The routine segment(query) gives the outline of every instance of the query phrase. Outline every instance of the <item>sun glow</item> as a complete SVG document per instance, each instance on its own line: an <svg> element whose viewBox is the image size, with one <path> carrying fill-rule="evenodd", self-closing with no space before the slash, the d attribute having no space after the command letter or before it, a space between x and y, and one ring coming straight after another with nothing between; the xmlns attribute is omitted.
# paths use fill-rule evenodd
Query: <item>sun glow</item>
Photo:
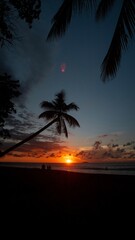
<svg viewBox="0 0 135 240"><path fill-rule="evenodd" d="M66 159L66 163L68 164L72 163L72 160L70 159Z"/></svg>
<svg viewBox="0 0 135 240"><path fill-rule="evenodd" d="M65 164L70 164L74 162L74 158L73 158L72 154L69 154L65 155L61 158L63 158L63 162L67 163Z"/></svg>

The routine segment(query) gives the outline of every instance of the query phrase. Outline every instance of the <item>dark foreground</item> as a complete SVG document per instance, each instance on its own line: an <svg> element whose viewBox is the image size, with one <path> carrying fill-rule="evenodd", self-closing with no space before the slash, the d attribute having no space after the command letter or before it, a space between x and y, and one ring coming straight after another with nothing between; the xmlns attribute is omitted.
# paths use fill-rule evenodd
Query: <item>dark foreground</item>
<svg viewBox="0 0 135 240"><path fill-rule="evenodd" d="M15 228L20 224L23 228L30 223L34 226L41 223L45 226L49 225L53 227L58 224L60 228L62 225L69 226L89 226L89 228L93 226L102 226L105 230L108 224L111 226L113 230L121 224L123 224L123 228L128 225L134 223L135 213L135 176L106 175L90 174L75 173L51 170L31 169L0 167L0 187L1 225L6 225L7 227L11 225Z"/></svg>

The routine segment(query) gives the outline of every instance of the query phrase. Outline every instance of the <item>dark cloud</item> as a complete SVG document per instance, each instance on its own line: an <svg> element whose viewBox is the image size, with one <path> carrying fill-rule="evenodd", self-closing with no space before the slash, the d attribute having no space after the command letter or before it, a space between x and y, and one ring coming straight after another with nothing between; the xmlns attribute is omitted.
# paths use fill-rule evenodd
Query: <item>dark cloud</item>
<svg viewBox="0 0 135 240"><path fill-rule="evenodd" d="M29 132L30 130L32 133L33 129L34 129L38 126L39 122L37 116L34 114L30 112L25 108L20 112L20 109L18 109L16 114L13 114L8 117L6 121L6 125L10 130L11 136L15 135L13 136L19 135L20 132L25 133L25 131Z"/></svg>
<svg viewBox="0 0 135 240"><path fill-rule="evenodd" d="M118 144L112 144L112 147L115 148L119 146Z"/></svg>
<svg viewBox="0 0 135 240"><path fill-rule="evenodd" d="M1 151L3 151L7 149L17 143L17 142L22 140L26 138L44 126L39 123L38 120L34 114L27 111L26 107L22 112L18 112L15 116L13 115L10 116L7 121L7 124L10 130L10 134L11 136L10 138L5 140L1 146ZM60 140L59 136L55 135L53 131L51 132L46 130L38 135L34 138L19 147L13 152L9 153L9 155L13 155L16 154L21 157L22 155L32 157L37 157L43 156L49 152L52 151L61 151L67 147L61 145L65 142Z"/></svg>
<svg viewBox="0 0 135 240"><path fill-rule="evenodd" d="M132 142L128 142L122 146L126 147L124 146L130 146L134 144L135 144L135 141L130 141Z"/></svg>
<svg viewBox="0 0 135 240"><path fill-rule="evenodd" d="M119 137L122 133L123 132L114 132L112 133L107 133L106 135L106 133L98 136L98 138L104 138L102 139L106 138L110 138L114 137L115 138ZM113 140L112 139L112 141L113 141Z"/></svg>
<svg viewBox="0 0 135 240"><path fill-rule="evenodd" d="M20 41L16 42L14 46L4 47L0 49L0 71L2 72L6 72L9 74L11 74L13 79L20 80L21 85L21 89L22 95L18 98L20 102L21 106L24 105L30 90L36 85L42 83L47 77L48 73L52 67L52 45L46 43L45 38L43 32L39 30L38 25L33 25L33 29L29 29L28 26L21 22L19 22L19 27L21 31L22 38L20 38ZM40 23L39 21L39 25L40 27ZM45 32L45 27L44 30Z"/></svg>
<svg viewBox="0 0 135 240"><path fill-rule="evenodd" d="M63 146L58 143L46 141L47 142L42 142L42 143L35 140L34 142L34 139L32 143L31 141L28 143L24 144L16 149L16 151L10 152L9 155L12 156L16 156L16 155L21 157L23 156L28 157L39 158L45 156L46 158L49 157L55 157L55 154L50 152L54 152L57 151L58 153L60 149L61 151L67 149L67 147L65 146ZM49 151L50 153L48 156Z"/></svg>
<svg viewBox="0 0 135 240"><path fill-rule="evenodd" d="M117 144L109 144L105 146L101 146L101 147L97 149L93 146L90 150L84 150L77 153L76 156L77 157L81 158L81 160L86 161L97 161L98 158L100 162L101 161L110 161L112 159L125 159L130 158L130 159L135 157L135 148L131 147L133 148L129 147L135 142L133 141L132 140L131 144L127 144L120 146ZM127 147L128 145L128 149ZM124 146L126 147L123 147Z"/></svg>
<svg viewBox="0 0 135 240"><path fill-rule="evenodd" d="M8 139L4 139L6 140L1 145L1 151L3 151L7 149L15 144L19 141L20 141L26 138L41 128L46 124L42 125L41 124L39 120L36 115L30 112L25 108L24 108L20 110L18 110L17 114L13 115L10 116L7 120L6 124L10 130L10 135L12 136ZM47 129L41 133L34 138L19 147L14 150L15 151L8 154L11 155L18 154L18 157L23 155L24 154L25 156L38 157L46 155L48 152L53 151L59 151L67 148L61 144L65 143L60 139L60 136L55 135L55 131L53 129L48 131L48 129Z"/></svg>
<svg viewBox="0 0 135 240"><path fill-rule="evenodd" d="M48 158L52 157L50 158L55 157L57 156L55 153L52 153L46 157Z"/></svg>
<svg viewBox="0 0 135 240"><path fill-rule="evenodd" d="M101 135L99 135L98 138L105 138L111 135L105 134Z"/></svg>

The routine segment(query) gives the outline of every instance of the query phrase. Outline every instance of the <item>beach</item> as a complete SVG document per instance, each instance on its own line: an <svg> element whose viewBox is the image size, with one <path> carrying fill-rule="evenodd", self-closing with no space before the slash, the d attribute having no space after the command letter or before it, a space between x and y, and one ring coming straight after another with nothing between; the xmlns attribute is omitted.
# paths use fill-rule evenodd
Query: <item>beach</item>
<svg viewBox="0 0 135 240"><path fill-rule="evenodd" d="M91 174L75 173L66 171L50 170L8 167L0 167L0 190L1 194L0 198L1 214L2 224L7 226L11 224L15 226L19 223L25 225L32 223L34 224L39 223L53 226L57 224L63 224L67 226L101 226L101 225L105 226L110 223L113 229L121 223L125 226L131 222L135 215L135 176L101 174Z"/></svg>

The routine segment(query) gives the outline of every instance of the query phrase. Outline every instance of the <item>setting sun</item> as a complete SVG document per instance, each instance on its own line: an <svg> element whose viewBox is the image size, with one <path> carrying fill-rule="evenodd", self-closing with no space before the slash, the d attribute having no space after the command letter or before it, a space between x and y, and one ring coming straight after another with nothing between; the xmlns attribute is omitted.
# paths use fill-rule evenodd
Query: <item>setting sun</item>
<svg viewBox="0 0 135 240"><path fill-rule="evenodd" d="M70 159L66 159L66 163L70 164L71 162L72 164L72 160Z"/></svg>
<svg viewBox="0 0 135 240"><path fill-rule="evenodd" d="M63 155L62 153L60 161L62 163L69 164L73 164L77 162L78 162L78 158L76 158L73 152L67 153L68 152L64 153L63 151Z"/></svg>
<svg viewBox="0 0 135 240"><path fill-rule="evenodd" d="M64 162L68 164L70 164L74 162L74 159L72 154L67 154L62 157Z"/></svg>

